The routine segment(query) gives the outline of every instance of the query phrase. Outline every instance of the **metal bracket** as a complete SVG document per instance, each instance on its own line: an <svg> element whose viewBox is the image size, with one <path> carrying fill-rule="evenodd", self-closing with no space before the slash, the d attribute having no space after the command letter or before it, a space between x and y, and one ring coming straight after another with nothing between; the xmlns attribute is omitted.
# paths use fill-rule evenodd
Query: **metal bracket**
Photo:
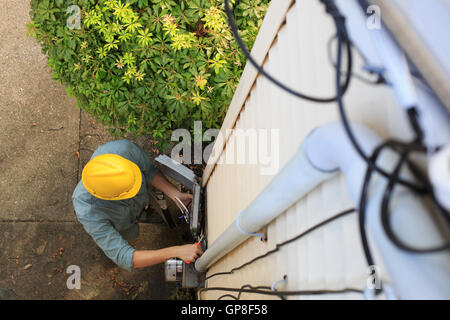
<svg viewBox="0 0 450 320"><path fill-rule="evenodd" d="M205 276L206 274L202 272L202 273L197 272L194 267L195 263L191 263L189 264L183 263L183 267L182 286L184 288L195 288L204 287L205 285Z"/></svg>

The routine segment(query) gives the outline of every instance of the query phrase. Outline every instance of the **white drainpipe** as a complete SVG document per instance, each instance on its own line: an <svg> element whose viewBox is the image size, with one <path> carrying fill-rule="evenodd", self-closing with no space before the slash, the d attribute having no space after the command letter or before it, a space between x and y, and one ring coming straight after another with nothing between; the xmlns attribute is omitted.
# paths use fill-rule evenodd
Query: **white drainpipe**
<svg viewBox="0 0 450 320"><path fill-rule="evenodd" d="M341 171L345 176L350 193L355 204L359 203L359 197L367 166L351 145L341 123L330 123L316 129L308 136L296 154L249 206L239 214L239 221L235 220L209 247L195 263L196 271L204 272L214 263L247 239L249 235L239 231L238 222L243 230L254 233L261 229L317 186L322 182L332 177L336 172ZM370 185L366 213L366 225L372 249L375 246L389 275L396 294L403 299L450 299L450 251L428 254L418 254L406 252L399 249L388 239L381 225L380 216L381 198L388 179L374 173ZM431 247L444 243L440 231L419 197L418 197L398 185L390 203L393 230L403 242L416 246ZM361 125L353 124L352 128L365 153L369 155L382 141L374 132ZM387 150L382 153L376 163L390 173L399 158L394 152ZM405 169L402 173L402 178L407 179L411 177Z"/></svg>

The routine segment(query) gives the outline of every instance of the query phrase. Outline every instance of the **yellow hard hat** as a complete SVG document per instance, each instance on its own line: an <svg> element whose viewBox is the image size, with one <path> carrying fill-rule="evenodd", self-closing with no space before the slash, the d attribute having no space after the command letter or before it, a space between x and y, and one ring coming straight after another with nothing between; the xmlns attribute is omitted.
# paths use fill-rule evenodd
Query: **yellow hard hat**
<svg viewBox="0 0 450 320"><path fill-rule="evenodd" d="M105 154L94 157L87 163L82 172L82 181L84 186L88 192L98 198L105 200L120 200L132 198L139 192L142 182L142 176L139 167L134 163L116 154Z"/></svg>

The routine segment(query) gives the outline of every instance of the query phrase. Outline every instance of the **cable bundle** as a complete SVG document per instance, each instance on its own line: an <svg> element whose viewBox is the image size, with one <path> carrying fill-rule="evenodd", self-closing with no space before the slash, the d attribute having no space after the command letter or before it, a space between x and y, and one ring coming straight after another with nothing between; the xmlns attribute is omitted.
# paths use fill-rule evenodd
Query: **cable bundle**
<svg viewBox="0 0 450 320"><path fill-rule="evenodd" d="M409 158L413 152L426 152L427 150L423 143L423 133L419 124L416 106L410 106L407 110L409 122L415 134L415 138L410 142L403 142L392 139L386 141L376 148L370 156L365 154L351 128L345 110L343 98L349 87L351 80L354 75L353 70L352 43L348 34L344 17L340 12L334 0L319 0L325 5L326 11L333 19L336 29L337 49L337 59L333 64L336 70L335 78L336 88L336 96L329 98L312 97L294 90L279 81L258 65L245 46L237 31L232 12L228 0L224 0L225 9L231 29L240 48L251 64L265 77L274 84L290 94L299 98L318 103L337 102L341 120L348 137L356 151L367 164L367 168L359 203L359 228L364 252L368 266L375 265L370 249L365 229L365 216L368 188L374 172L378 173L389 180L382 198L381 213L382 225L386 234L395 246L402 250L419 254L430 253L450 249L449 243L431 248L416 248L405 244L394 234L390 221L389 204L396 185L400 184L413 192L424 196L429 195L447 224L450 225L449 212L439 204L434 195L433 188L426 174L415 164ZM332 290L294 291L281 292L262 290L267 288L245 285L240 288L204 288L199 291L220 290L240 293L237 297L228 294L221 297L227 297L238 299L243 292L271 295L276 295L282 298L287 295L316 294L352 292L361 292L361 290L354 289ZM221 272L210 275L207 279L220 275L230 274L252 263L278 251L280 247L299 239L310 232L356 210L350 209L322 222L299 235L282 243L276 245L276 248L270 251L226 272ZM398 153L400 157L392 173L387 172L376 164L378 157L385 148L390 148ZM399 173L406 164L419 184L401 178ZM342 69L344 47L347 55L347 67L344 75ZM387 82L379 75L378 81L371 83L375 85ZM382 290L377 290L375 294L379 294ZM364 1L359 1L364 8Z"/></svg>

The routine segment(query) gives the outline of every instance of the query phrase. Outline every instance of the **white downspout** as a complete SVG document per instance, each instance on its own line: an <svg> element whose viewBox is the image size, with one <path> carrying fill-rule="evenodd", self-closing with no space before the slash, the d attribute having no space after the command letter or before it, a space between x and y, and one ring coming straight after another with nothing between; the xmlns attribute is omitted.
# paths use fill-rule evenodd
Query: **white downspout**
<svg viewBox="0 0 450 320"><path fill-rule="evenodd" d="M248 207L239 213L240 218L239 223L242 229L248 232L256 232L262 228L297 201L322 182L333 176L333 173L325 173L315 170L307 159L302 146L294 156L272 180ZM250 237L248 234L242 233L239 229L237 219L209 246L200 258L196 260L195 267L197 271L204 272L214 263L241 243Z"/></svg>
<svg viewBox="0 0 450 320"><path fill-rule="evenodd" d="M239 221L241 228L248 232L256 232L262 228L322 182L330 178L339 170L344 174L353 202L358 203L367 165L355 151L348 138L341 123L330 123L316 129L307 137L297 153L250 205L239 214ZM450 275L448 271L450 266L450 251L439 252L431 254L418 254L406 252L399 249L387 238L380 222L380 211L381 199L387 180L379 175L374 173L370 186L366 212L366 225L371 246L375 246L380 255L397 294L401 299L450 298ZM398 186L391 201L392 223L394 232L406 243L416 246L432 247L443 242L441 234L421 200L410 192ZM195 263L196 271L205 271L214 263L249 237L240 231L235 220L209 247ZM353 124L352 128L366 154L370 154L381 142L381 137L362 125ZM380 155L377 164L387 171L391 171L399 157L396 154L387 150ZM406 179L410 178L405 169L402 173L402 178Z"/></svg>

